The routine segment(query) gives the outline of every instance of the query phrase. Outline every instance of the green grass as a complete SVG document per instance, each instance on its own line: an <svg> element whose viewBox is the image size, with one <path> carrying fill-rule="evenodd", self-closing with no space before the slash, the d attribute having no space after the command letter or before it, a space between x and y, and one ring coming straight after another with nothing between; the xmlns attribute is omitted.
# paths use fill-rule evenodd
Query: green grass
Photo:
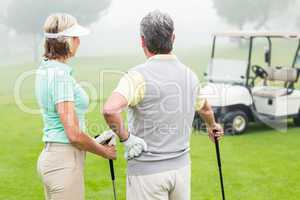
<svg viewBox="0 0 300 200"><path fill-rule="evenodd" d="M300 178L299 168L300 164L299 156L300 152L299 146L300 136L299 129L291 126L287 133L280 133L262 125L253 125L248 133L240 136L230 137L225 137L221 144L221 149L226 192L229 199L258 200L277 200L282 199L295 200L300 198L300 191L298 182ZM41 184L36 172L36 160L42 148L41 137L42 122L38 115L29 115L20 111L14 104L0 105L2 117L0 127L1 132L0 151L0 200L29 200L42 199L43 195ZM192 169L192 200L210 200L219 199L219 182L214 147L206 136L194 131L191 139ZM85 174L86 186L86 199L112 199L112 191L109 173L108 162L89 153L87 157ZM123 156L123 148L119 144L118 149L119 158L116 162L117 186L119 199L125 199L125 178L126 166ZM88 114L88 124L104 124L103 119L99 117L98 108ZM98 130L93 125L89 132L95 134ZM34 102L27 104L34 106Z"/></svg>
<svg viewBox="0 0 300 200"><path fill-rule="evenodd" d="M300 161L299 157L300 151L300 129L290 124L287 132L283 133L279 132L260 124L251 125L248 132L240 136L225 137L221 144L221 150L226 194L228 200L298 200L300 196L299 182L300 178ZM41 141L42 133L42 122L40 116L25 113L14 103L13 92L14 83L21 73L36 68L36 64L30 63L19 65L0 66L3 73L0 74L0 110L1 114L0 129L0 200L35 200L43 199L42 185L36 172L36 160L43 146ZM144 61L143 55L88 58L82 58L74 60L75 75L79 81L88 81L97 89L97 107L87 114L89 133L93 135L99 132L105 124L99 113L99 106L116 85L119 75L106 75L103 80L99 80L99 73L104 70L118 70L125 71L132 66ZM203 133L194 131L191 138L192 172L192 200L215 200L220 199L220 190L214 146ZM86 186L86 200L112 199L112 190L107 160L88 154L86 162L85 176ZM180 59L191 67L200 77L208 62L209 54L208 49L200 50L191 49L177 52ZM115 163L117 182L117 187L119 199L125 199L125 182L126 164L123 158L123 145L118 145L118 159ZM22 84L22 95L26 105L32 108L36 108L33 91L33 76ZM101 83L105 83L103 96L98 95ZM222 50L224 54L230 55L242 53Z"/></svg>

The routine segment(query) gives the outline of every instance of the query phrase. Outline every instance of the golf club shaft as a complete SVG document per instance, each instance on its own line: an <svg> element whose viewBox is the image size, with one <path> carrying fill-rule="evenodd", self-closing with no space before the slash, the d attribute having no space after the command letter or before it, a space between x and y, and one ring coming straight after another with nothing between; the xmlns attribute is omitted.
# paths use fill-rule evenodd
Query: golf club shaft
<svg viewBox="0 0 300 200"><path fill-rule="evenodd" d="M222 168L221 164L220 151L219 146L219 142L217 138L217 137L214 138L215 142L216 154L217 158L219 173L220 179L221 189L222 195L222 199L225 200L225 194L223 182Z"/></svg>
<svg viewBox="0 0 300 200"><path fill-rule="evenodd" d="M109 162L111 177L113 186L114 200L118 200L117 199L116 191L115 180L114 165L113 160L109 160Z"/></svg>

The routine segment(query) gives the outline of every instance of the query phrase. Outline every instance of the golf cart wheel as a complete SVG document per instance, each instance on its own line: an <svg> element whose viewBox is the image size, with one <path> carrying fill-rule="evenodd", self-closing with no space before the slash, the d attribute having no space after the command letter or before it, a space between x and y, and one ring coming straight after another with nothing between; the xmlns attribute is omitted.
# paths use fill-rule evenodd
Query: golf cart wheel
<svg viewBox="0 0 300 200"><path fill-rule="evenodd" d="M300 124L300 113L299 111L298 115L293 118L293 121L296 127L297 125L299 128Z"/></svg>
<svg viewBox="0 0 300 200"><path fill-rule="evenodd" d="M226 114L223 119L224 127L224 133L227 135L235 135L243 133L246 129L247 129L249 120L245 112L241 111L231 111Z"/></svg>

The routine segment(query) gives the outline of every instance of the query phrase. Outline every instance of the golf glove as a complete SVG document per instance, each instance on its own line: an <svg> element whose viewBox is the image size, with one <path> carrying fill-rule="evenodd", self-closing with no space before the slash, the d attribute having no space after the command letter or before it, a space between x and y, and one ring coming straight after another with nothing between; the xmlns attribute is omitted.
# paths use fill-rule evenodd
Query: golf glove
<svg viewBox="0 0 300 200"><path fill-rule="evenodd" d="M116 144L116 134L111 130L107 130L109 131L105 131L100 135L95 137L96 142L100 144L106 144L108 141L108 145L111 146L115 146Z"/></svg>
<svg viewBox="0 0 300 200"><path fill-rule="evenodd" d="M143 151L147 151L147 145L144 140L138 137L131 134L130 134L128 139L126 141L122 142L124 144L125 148L125 158L126 160L130 160L136 157L140 156Z"/></svg>

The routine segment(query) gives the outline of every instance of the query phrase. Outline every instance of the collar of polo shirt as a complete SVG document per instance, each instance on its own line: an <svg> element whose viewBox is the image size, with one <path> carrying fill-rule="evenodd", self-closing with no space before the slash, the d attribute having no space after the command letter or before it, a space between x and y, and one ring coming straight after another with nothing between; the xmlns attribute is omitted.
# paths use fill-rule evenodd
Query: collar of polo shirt
<svg viewBox="0 0 300 200"><path fill-rule="evenodd" d="M148 61L155 60L173 60L178 58L174 55L172 54L158 54L156 55L155 55L149 58Z"/></svg>

